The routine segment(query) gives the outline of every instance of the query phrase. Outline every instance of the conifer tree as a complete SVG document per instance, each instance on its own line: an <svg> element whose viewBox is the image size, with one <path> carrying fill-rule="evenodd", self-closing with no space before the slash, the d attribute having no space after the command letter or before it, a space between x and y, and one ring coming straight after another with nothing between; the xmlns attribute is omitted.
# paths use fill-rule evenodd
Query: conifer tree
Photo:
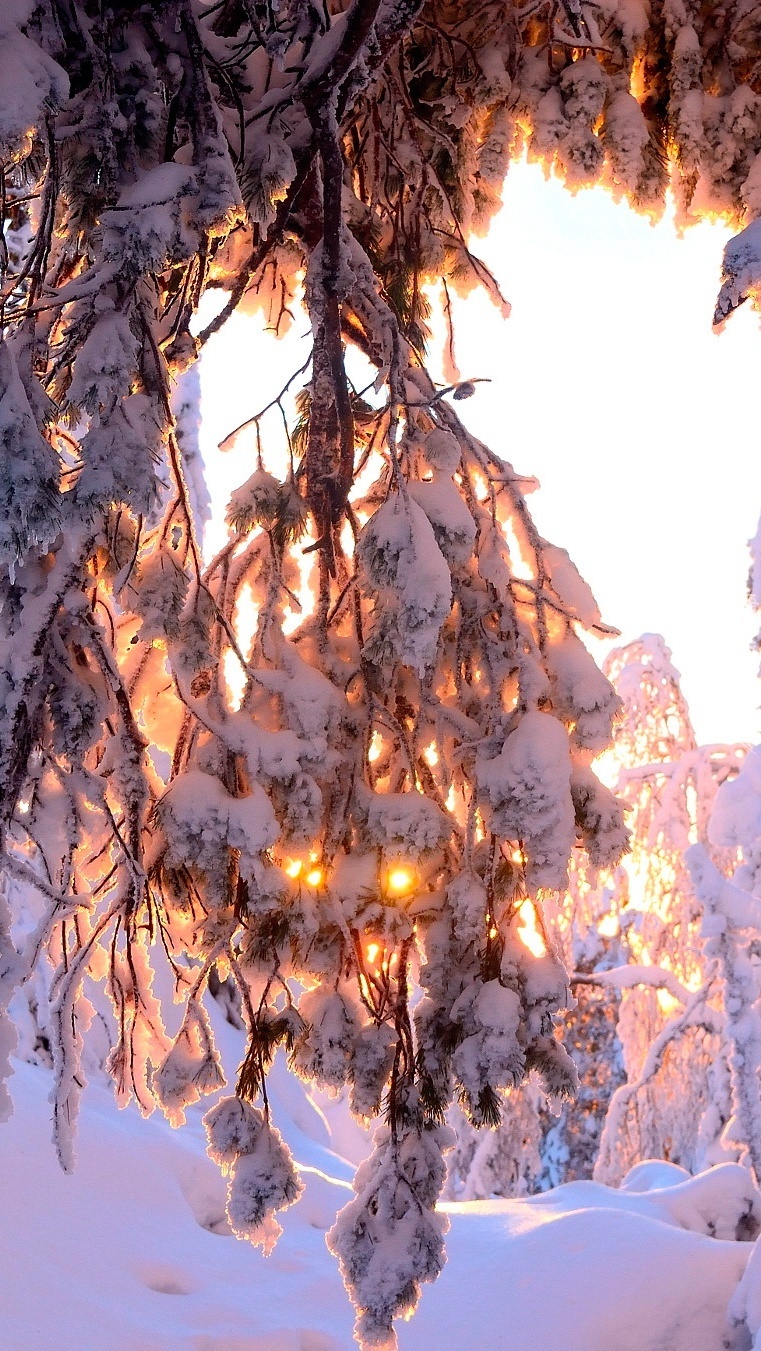
<svg viewBox="0 0 761 1351"><path fill-rule="evenodd" d="M19 938L6 901L0 902L0 1008L43 960L50 960L55 1134L63 1166L72 1166L88 976L105 981L118 1030L110 1065L119 1097L175 1119L222 1080L202 994L212 974L238 983L249 1039L237 1086L207 1116L211 1153L230 1174L230 1218L236 1232L270 1245L277 1211L296 1198L299 1183L268 1107L265 1072L276 1045L287 1046L296 1072L331 1087L350 1082L356 1112L386 1119L331 1239L359 1311L358 1335L366 1345L392 1345L392 1323L442 1265L444 1219L434 1212L450 1138L441 1117L455 1092L478 1124L497 1121L502 1090L536 1067L552 1095L572 1092L576 1074L551 1029L568 996L566 976L550 941L536 958L519 938L517 912L527 899L541 932L543 896L564 889L569 854L578 837L596 865L612 865L626 843L620 808L589 767L608 740L619 702L578 635L605 631L591 593L562 549L540 538L510 463L469 434L458 411L472 384L437 389L425 370L427 279L500 292L468 242L495 209L507 164L524 144L575 184L602 181L656 212L672 178L685 211L755 212L760 143L759 5L670 2L652 9L551 0L525 6L410 0L115 0L7 0L0 15L0 161L4 231L0 360L0 849L6 874L39 897L38 924ZM203 559L172 404L173 383L244 296L282 318L303 288L314 341L286 472L275 477L262 449L229 506L230 541L212 561ZM156 962L168 962L186 1014L171 1044L151 984ZM244 591L254 596L257 629L246 651L236 636L236 606ZM748 269L727 258L732 304L753 288ZM202 295L222 291L220 312L201 329L193 322ZM356 389L346 366L349 347L371 368L367 389ZM239 703L227 684L228 659L239 663L244 689ZM409 984L417 967L426 995L411 1016ZM0 1032L4 1060L14 1039L7 1019Z"/></svg>

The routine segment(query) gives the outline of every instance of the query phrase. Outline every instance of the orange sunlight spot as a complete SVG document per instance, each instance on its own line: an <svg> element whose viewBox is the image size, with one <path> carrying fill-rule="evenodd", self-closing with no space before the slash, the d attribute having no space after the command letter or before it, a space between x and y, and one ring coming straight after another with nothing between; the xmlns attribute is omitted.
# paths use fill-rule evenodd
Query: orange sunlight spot
<svg viewBox="0 0 761 1351"><path fill-rule="evenodd" d="M240 708L246 684L246 675L234 651L228 647L223 655L223 673L228 695L228 702L232 711L236 711Z"/></svg>
<svg viewBox="0 0 761 1351"><path fill-rule="evenodd" d="M670 1016L677 1010L682 1008L681 1002L666 989L660 988L657 991L657 1000L660 1011L666 1016Z"/></svg>
<svg viewBox="0 0 761 1351"><path fill-rule="evenodd" d="M415 884L416 876L412 870L401 866L392 869L388 875L387 884L388 891L395 895L401 896L410 891Z"/></svg>
<svg viewBox="0 0 761 1351"><path fill-rule="evenodd" d="M630 93L641 105L644 100L647 92L645 81L644 60L642 57L637 57L633 63L630 78Z"/></svg>
<svg viewBox="0 0 761 1351"><path fill-rule="evenodd" d="M618 916L614 914L610 914L603 917L598 924L598 931L600 935L607 938L611 938L617 936L620 931L620 926Z"/></svg>
<svg viewBox="0 0 761 1351"><path fill-rule="evenodd" d="M539 958L546 956L547 950L544 940L537 926L536 916L533 904L527 900L520 906L519 913L522 923L517 931L521 941L534 957Z"/></svg>
<svg viewBox="0 0 761 1351"><path fill-rule="evenodd" d="M341 530L340 537L341 546L347 557L352 558L354 551L354 534L348 521L344 523Z"/></svg>
<svg viewBox="0 0 761 1351"><path fill-rule="evenodd" d="M258 613L253 598L253 593L249 583L244 583L237 599L233 619L233 630L242 654L248 653L257 627ZM240 708L246 685L247 674L232 649L228 649L225 653L223 661L223 669L229 704L232 710L236 711Z"/></svg>

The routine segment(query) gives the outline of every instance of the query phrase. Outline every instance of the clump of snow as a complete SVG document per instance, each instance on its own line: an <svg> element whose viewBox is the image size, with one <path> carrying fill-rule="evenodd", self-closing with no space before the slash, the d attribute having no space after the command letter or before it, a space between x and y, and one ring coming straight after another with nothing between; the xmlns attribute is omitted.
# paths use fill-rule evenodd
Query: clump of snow
<svg viewBox="0 0 761 1351"><path fill-rule="evenodd" d="M714 325L721 325L734 310L750 297L757 297L761 283L761 218L754 220L725 246L722 270L722 284L717 300L714 318Z"/></svg>
<svg viewBox="0 0 761 1351"><path fill-rule="evenodd" d="M358 539L357 556L363 589L375 599L375 624L365 646L365 656L380 667L398 659L422 672L434 661L440 628L450 612L452 591L449 567L438 545L431 523L420 505L411 498L395 495L382 505L364 527Z"/></svg>
<svg viewBox="0 0 761 1351"><path fill-rule="evenodd" d="M480 794L486 808L490 828L508 840L522 840L527 857L527 879L531 888L562 888L567 882L567 861L573 846L575 832L574 817L570 788L571 765L566 728L550 714L536 711L527 713L505 740L498 754L492 758L478 757L477 770Z"/></svg>
<svg viewBox="0 0 761 1351"><path fill-rule="evenodd" d="M517 993L495 979L481 984L471 984L452 1006L451 1019L462 1024L466 1034L454 1052L453 1068L467 1098L469 1109L478 1123L485 1118L478 1107L486 1086L505 1088L519 1082L523 1074L524 1058L516 1037L521 1018L521 1002Z"/></svg>
<svg viewBox="0 0 761 1351"><path fill-rule="evenodd" d="M224 1086L225 1080L213 1043L211 1032L204 1009L196 1000L190 1000L182 1026L171 1048L153 1076L153 1090L172 1125L182 1125L185 1119L184 1109L204 1095L214 1092Z"/></svg>
<svg viewBox="0 0 761 1351"><path fill-rule="evenodd" d="M603 750L610 744L614 719L622 707L622 701L606 677L599 669L585 646L575 634L569 631L560 638L550 642L548 648L548 661L554 706L561 716L574 723L573 740L582 748L596 752Z"/></svg>
<svg viewBox="0 0 761 1351"><path fill-rule="evenodd" d="M226 1172L230 1169L239 1155L252 1152L262 1128L262 1117L260 1112L245 1100L237 1097L222 1098L207 1114L204 1121L208 1138L208 1151L211 1158Z"/></svg>
<svg viewBox="0 0 761 1351"><path fill-rule="evenodd" d="M308 1026L294 1053L294 1065L306 1080L313 1078L320 1087L336 1091L347 1081L355 1033L359 1025L357 1001L348 994L319 987L302 996L298 1010Z"/></svg>
<svg viewBox="0 0 761 1351"><path fill-rule="evenodd" d="M139 343L130 326L128 318L114 309L113 302L104 297L97 304L98 315L73 364L71 381L67 393L68 401L89 413L104 409L119 399L124 388L129 386L138 368Z"/></svg>
<svg viewBox="0 0 761 1351"><path fill-rule="evenodd" d="M451 827L443 813L430 799L415 791L404 793L372 793L366 791L359 796L360 806L365 818L366 837L370 844L383 847L393 856L394 851L400 851L401 855L414 858L441 845L448 837Z"/></svg>
<svg viewBox="0 0 761 1351"><path fill-rule="evenodd" d="M260 785L253 783L248 796L236 798L228 794L218 778L199 770L189 770L176 777L158 804L157 813L167 837L168 858L178 866L192 866L212 876L224 871L226 860L225 848L228 841L248 857L270 847L278 837L279 829L272 805Z"/></svg>
<svg viewBox="0 0 761 1351"><path fill-rule="evenodd" d="M20 161L27 157L34 143L36 129L46 111L60 107L68 97L69 83L66 73L40 46L21 31L19 26L27 21L33 6L25 0L4 0L0 17L0 82L4 91L0 107L0 156L6 168L15 161Z"/></svg>
<svg viewBox="0 0 761 1351"><path fill-rule="evenodd" d="M0 343L0 562L9 564L12 573L17 562L30 546L45 546L56 536L60 521L60 505L58 501L59 466L55 452L39 432L10 347L6 341Z"/></svg>
<svg viewBox="0 0 761 1351"><path fill-rule="evenodd" d="M435 472L430 480L409 482L408 488L409 494L423 510L431 524L438 544L444 557L451 567L467 564L472 557L476 534L476 523L450 475Z"/></svg>
<svg viewBox="0 0 761 1351"><path fill-rule="evenodd" d="M746 858L752 854L761 837L761 745L750 748L738 776L726 780L718 790L708 828L709 840L713 845L742 849Z"/></svg>
<svg viewBox="0 0 761 1351"><path fill-rule="evenodd" d="M396 1351L397 1339L392 1326L394 1318L411 1314L417 1306L421 1283L437 1279L445 1260L443 1240L450 1224L435 1208L447 1171L441 1153L454 1144L454 1135L448 1127L436 1126L426 1130L402 1129L395 1139L387 1129L378 1129L374 1151L358 1170L353 1184L357 1197L340 1212L327 1236L328 1247L338 1258L341 1271L358 1309L356 1332L362 1344L383 1351Z"/></svg>
<svg viewBox="0 0 761 1351"><path fill-rule="evenodd" d="M445 428L435 428L426 435L423 445L423 453L426 460L432 469L440 471L444 474L453 474L459 466L461 458L461 448L455 436Z"/></svg>
<svg viewBox="0 0 761 1351"><path fill-rule="evenodd" d="M601 616L599 608L589 585L581 576L565 549L544 543L543 548L543 561L549 573L551 584L570 617L577 619L587 628L591 628L600 622Z"/></svg>
<svg viewBox="0 0 761 1351"><path fill-rule="evenodd" d="M228 1188L227 1216L235 1235L261 1245L266 1255L271 1252L282 1232L282 1228L274 1218L274 1213L296 1201L303 1189L290 1156L278 1131L262 1120L262 1126L250 1150L239 1155L234 1164Z"/></svg>

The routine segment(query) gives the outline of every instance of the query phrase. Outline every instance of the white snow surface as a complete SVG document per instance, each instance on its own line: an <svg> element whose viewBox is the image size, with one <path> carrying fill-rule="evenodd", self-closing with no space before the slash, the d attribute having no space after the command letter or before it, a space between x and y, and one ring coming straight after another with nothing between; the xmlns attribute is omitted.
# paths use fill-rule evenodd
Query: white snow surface
<svg viewBox="0 0 761 1351"><path fill-rule="evenodd" d="M11 1085L17 1112L0 1130L0 1196L5 1223L0 1230L0 1345L4 1351L351 1351L353 1315L336 1267L323 1242L337 1208L349 1201L352 1167L338 1151L356 1159L363 1140L338 1103L321 1108L279 1063L274 1066L271 1093L274 1120L296 1156L306 1191L296 1206L281 1214L285 1232L271 1257L232 1235L224 1218L225 1180L206 1155L201 1106L189 1108L187 1126L173 1131L158 1113L144 1121L132 1107L119 1112L108 1087L94 1076L83 1098L75 1173L63 1175L50 1142L49 1072L19 1061ZM436 1285L426 1288L416 1317L399 1328L400 1351L714 1351L751 1345L743 1329L736 1341L725 1313L731 1299L742 1318L756 1289L738 1288L753 1244L734 1240L738 1219L755 1194L746 1171L728 1164L693 1178L665 1164L639 1168L620 1192L593 1182L575 1182L531 1199L449 1203L448 1263ZM211 1013L229 1066L239 1052L239 1036L213 1009Z"/></svg>

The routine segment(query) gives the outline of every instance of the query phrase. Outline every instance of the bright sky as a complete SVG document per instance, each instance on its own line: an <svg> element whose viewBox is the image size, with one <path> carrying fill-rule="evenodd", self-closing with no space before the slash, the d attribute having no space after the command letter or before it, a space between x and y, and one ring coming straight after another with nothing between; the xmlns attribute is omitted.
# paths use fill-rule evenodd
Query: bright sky
<svg viewBox="0 0 761 1351"><path fill-rule="evenodd" d="M523 473L538 475L543 488L529 500L535 520L545 537L568 550L596 593L605 620L622 630L622 642L649 630L663 633L674 654L700 742L761 739L759 659L748 647L761 622L746 606L747 546L761 510L761 426L758 408L761 338L757 314L740 310L719 338L710 330L726 228L705 224L678 238L669 220L654 226L598 189L574 197L535 166L516 164L510 170L503 209L476 250L492 268L513 310L507 322L480 293L456 303L457 355L463 376L490 378L460 410L472 430ZM276 345L257 319L235 317L206 349L202 364L202 442L217 517L231 489L252 471L251 440L242 437L234 451L221 456L215 446L238 422L263 407L303 359L302 329Z"/></svg>

